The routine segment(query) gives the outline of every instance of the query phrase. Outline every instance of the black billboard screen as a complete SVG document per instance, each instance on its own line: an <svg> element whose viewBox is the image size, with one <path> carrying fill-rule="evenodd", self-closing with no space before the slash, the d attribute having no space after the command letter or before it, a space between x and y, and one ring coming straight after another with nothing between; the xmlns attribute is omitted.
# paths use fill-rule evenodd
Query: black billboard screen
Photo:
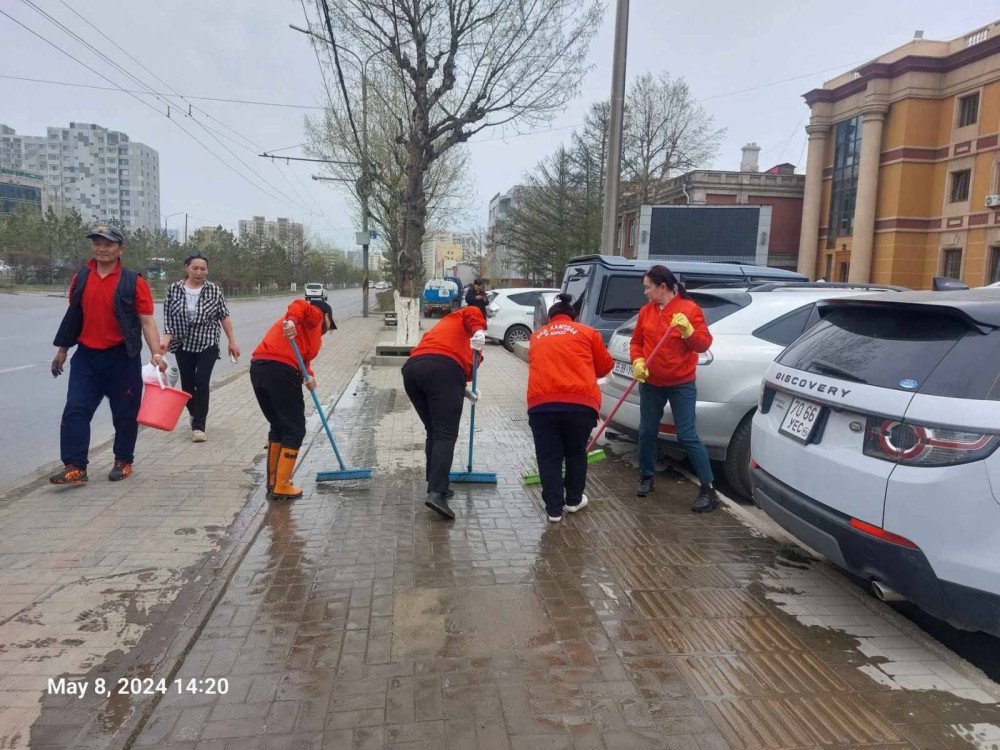
<svg viewBox="0 0 1000 750"><path fill-rule="evenodd" d="M649 256L685 256L742 257L751 260L755 259L760 211L760 207L708 207L670 206L672 207L652 207L649 243Z"/></svg>

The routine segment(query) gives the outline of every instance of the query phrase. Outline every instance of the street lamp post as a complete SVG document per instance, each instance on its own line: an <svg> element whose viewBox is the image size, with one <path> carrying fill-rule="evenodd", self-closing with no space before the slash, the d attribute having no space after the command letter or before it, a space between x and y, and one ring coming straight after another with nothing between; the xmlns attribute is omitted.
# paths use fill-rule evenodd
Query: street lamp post
<svg viewBox="0 0 1000 750"><path fill-rule="evenodd" d="M164 217L164 236L167 236L169 218L176 216L182 215L186 215L185 212L176 212L178 213L171 214Z"/></svg>

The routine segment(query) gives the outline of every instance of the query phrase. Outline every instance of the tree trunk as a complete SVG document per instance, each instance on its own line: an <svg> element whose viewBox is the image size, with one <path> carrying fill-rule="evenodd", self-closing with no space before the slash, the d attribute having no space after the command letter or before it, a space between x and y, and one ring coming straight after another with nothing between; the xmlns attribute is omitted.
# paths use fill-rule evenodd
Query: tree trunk
<svg viewBox="0 0 1000 750"><path fill-rule="evenodd" d="M419 144L410 144L407 150L406 182L401 202L401 251L399 260L398 291L395 297L397 316L396 344L414 346L419 342L420 298L423 290L419 288L422 260L421 247L424 235L427 212L427 199L424 182L427 166Z"/></svg>

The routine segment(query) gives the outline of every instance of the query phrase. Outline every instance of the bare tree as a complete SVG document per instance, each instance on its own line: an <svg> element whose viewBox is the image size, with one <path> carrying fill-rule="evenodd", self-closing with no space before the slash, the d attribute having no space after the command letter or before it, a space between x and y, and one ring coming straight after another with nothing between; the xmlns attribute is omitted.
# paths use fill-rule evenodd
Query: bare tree
<svg viewBox="0 0 1000 750"><path fill-rule="evenodd" d="M676 173L700 166L714 156L725 134L725 129L713 129L714 120L694 98L686 82L681 78L674 78L663 72L657 77L647 73L635 79L626 96L623 147L623 179L631 184L632 198L639 204L649 202L654 196L656 185Z"/></svg>
<svg viewBox="0 0 1000 750"><path fill-rule="evenodd" d="M305 125L309 142L305 150L309 155L329 161L321 170L328 176L349 187L355 209L360 213L362 201L367 197L370 220L377 232L387 272L395 278L400 258L400 194L405 184L405 150L401 142L401 122L407 111L405 93L398 76L385 68L376 68L368 72L367 128L361 140L355 139L346 111L328 107L322 117L307 117ZM467 147L462 146L450 150L430 166L426 182L428 223L444 225L464 211L462 197L470 194ZM367 159L371 166L368 184L362 182L360 169L363 161L362 146L367 147ZM351 96L360 86L360 81L344 79Z"/></svg>
<svg viewBox="0 0 1000 750"><path fill-rule="evenodd" d="M332 10L327 0L320 0L326 31L332 41L338 77L342 79L337 44L359 53L383 50L403 81L408 105L407 116L401 123L399 140L404 149L404 183L399 193L399 254L396 283L401 343L415 343L417 334L418 288L421 260L420 248L428 218L428 173L432 164L449 150L489 127L546 124L577 93L585 68L585 54L601 18L600 0L340 0ZM355 135L357 103L342 86L348 117Z"/></svg>

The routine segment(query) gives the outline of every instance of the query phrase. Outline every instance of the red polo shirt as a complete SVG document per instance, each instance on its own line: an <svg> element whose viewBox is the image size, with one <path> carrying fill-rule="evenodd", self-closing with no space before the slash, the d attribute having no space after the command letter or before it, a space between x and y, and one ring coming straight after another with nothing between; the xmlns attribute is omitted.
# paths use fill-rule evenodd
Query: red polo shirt
<svg viewBox="0 0 1000 750"><path fill-rule="evenodd" d="M115 314L114 299L116 288L121 275L121 260L117 262L113 271L102 279L98 273L96 260L92 259L86 264L90 271L83 293L82 304L84 319L82 331L77 343L93 349L108 349L122 344L124 340ZM137 280L135 296L135 310L138 315L154 315L154 305L151 291L145 279L140 276ZM76 275L70 284L69 297L72 297L76 282Z"/></svg>

